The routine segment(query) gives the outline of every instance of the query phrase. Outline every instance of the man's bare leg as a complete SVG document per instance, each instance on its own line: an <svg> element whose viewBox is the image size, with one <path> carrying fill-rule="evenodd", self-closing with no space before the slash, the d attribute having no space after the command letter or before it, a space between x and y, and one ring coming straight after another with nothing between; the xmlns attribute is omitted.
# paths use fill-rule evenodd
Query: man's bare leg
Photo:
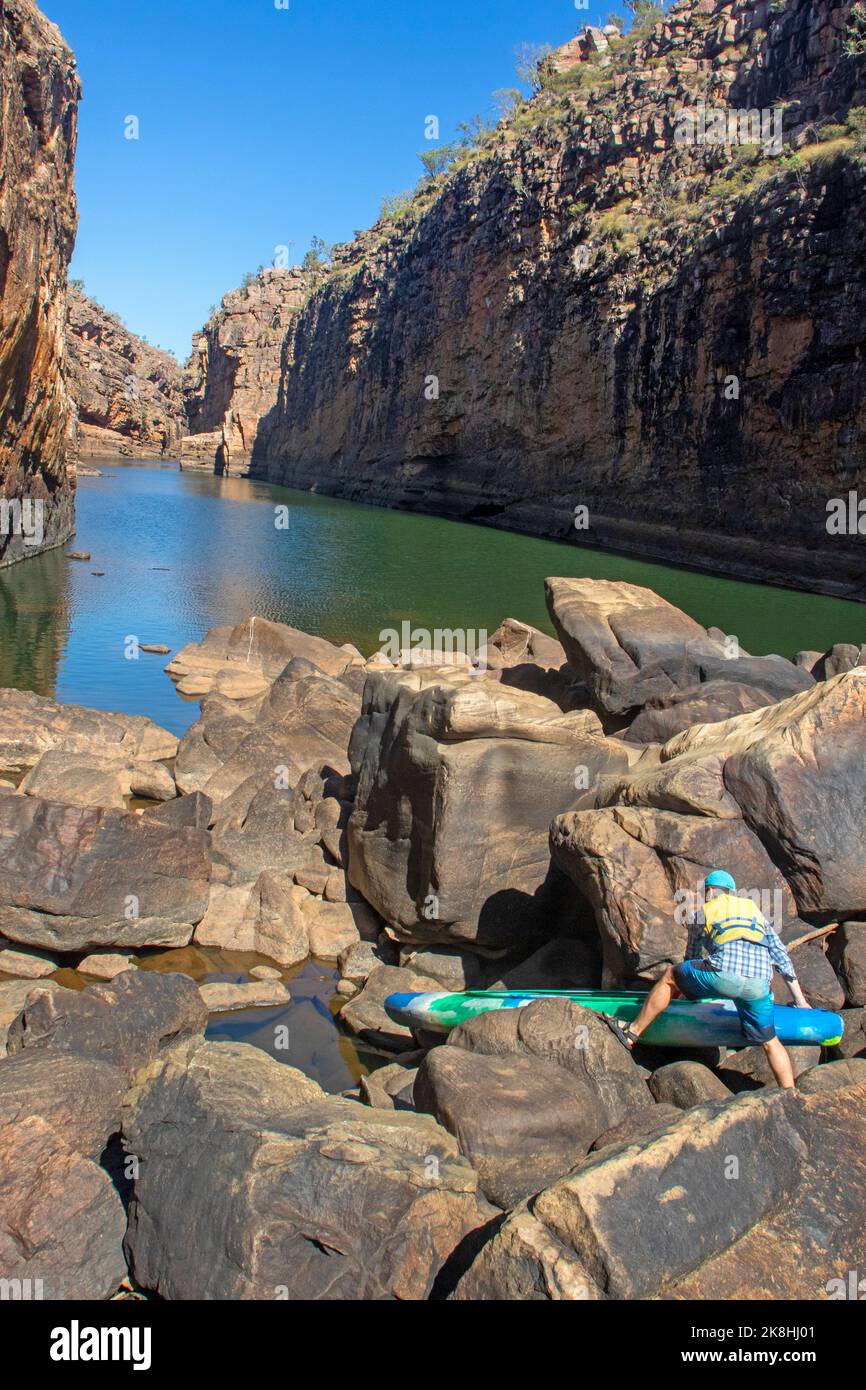
<svg viewBox="0 0 866 1390"><path fill-rule="evenodd" d="M762 1045L775 1079L779 1087L783 1089L791 1089L795 1086L792 1064L788 1052L777 1037Z"/></svg>
<svg viewBox="0 0 866 1390"><path fill-rule="evenodd" d="M630 1025L630 1032L638 1038L645 1030L669 1005L681 992L674 981L674 968L669 966L650 991L637 1017Z"/></svg>

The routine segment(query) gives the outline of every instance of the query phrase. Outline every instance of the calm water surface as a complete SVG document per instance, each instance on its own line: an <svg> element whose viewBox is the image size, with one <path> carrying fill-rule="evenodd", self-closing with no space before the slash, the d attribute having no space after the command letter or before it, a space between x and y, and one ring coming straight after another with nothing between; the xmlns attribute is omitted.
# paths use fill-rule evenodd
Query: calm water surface
<svg viewBox="0 0 866 1390"><path fill-rule="evenodd" d="M700 620L737 635L746 650L793 655L799 648L825 649L837 641L866 642L866 605L719 578L565 544L425 516L378 509L240 479L179 472L175 464L110 464L102 477L79 480L78 532L69 549L90 551L90 562L71 562L61 550L0 572L0 685L32 688L66 701L149 716L178 734L196 720L198 705L179 698L163 670L167 657L142 654L137 661L125 659L126 638L167 644L175 651L216 624L235 623L254 613L340 642L351 641L368 654L380 646L380 632L408 620L416 627L494 629L505 616L518 617L551 631L542 593L546 575L589 576L646 584ZM275 507L288 507L288 529L275 527Z"/></svg>

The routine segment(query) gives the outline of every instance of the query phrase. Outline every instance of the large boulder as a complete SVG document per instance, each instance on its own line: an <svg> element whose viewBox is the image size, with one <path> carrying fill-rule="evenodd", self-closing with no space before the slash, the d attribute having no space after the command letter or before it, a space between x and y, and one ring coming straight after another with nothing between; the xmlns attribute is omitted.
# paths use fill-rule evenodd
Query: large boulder
<svg viewBox="0 0 866 1390"><path fill-rule="evenodd" d="M551 850L555 863L568 873L594 909L603 949L605 986L654 976L666 965L681 961L686 947L688 907L699 902L703 879L712 868L725 864L745 890L780 896L784 911L794 916L793 900L781 874L770 861L760 840L738 819L691 815L625 805L562 815L551 826Z"/></svg>
<svg viewBox="0 0 866 1390"><path fill-rule="evenodd" d="M460 1149L475 1170L484 1196L507 1211L575 1166L605 1125L596 1097L573 1076L554 1063L515 1054L491 1056L446 1046L434 1048L424 1059L414 1083L413 1098L415 1109L431 1114L457 1139Z"/></svg>
<svg viewBox="0 0 866 1390"><path fill-rule="evenodd" d="M629 752L619 740L604 739L597 717L588 711L563 712L552 700L466 673L427 670L378 673L367 678L362 715L353 733L351 754L358 781L354 811L349 822L350 880L404 941L508 948L553 933L562 904L553 902L545 884L549 868L547 832L551 816L576 802L581 788L590 787L601 772L628 768ZM576 904L563 904L573 919Z"/></svg>
<svg viewBox="0 0 866 1390"><path fill-rule="evenodd" d="M454 1140L430 1118L399 1111L370 1109L355 1102L329 1098L300 1073L243 1044L187 1044L153 1064L127 1099L124 1124L125 1144L140 1160L126 1246L135 1280L171 1299L361 1300L427 1298L442 1267L462 1241L494 1215L493 1210L477 1196L475 1175L459 1154Z"/></svg>
<svg viewBox="0 0 866 1390"><path fill-rule="evenodd" d="M116 1292L127 1271L122 1246L127 1221L122 1202L108 1174L93 1161L76 1151L37 1113L0 1127L0 1281L21 1281L26 1291L19 1297L61 1301L107 1300Z"/></svg>
<svg viewBox="0 0 866 1390"><path fill-rule="evenodd" d="M753 697L762 703L761 693L776 702L814 685L812 674L779 657L749 657L734 641L715 638L697 622L649 589L621 582L574 578L549 578L545 584L548 609L574 673L585 684L599 707L609 714L621 716L652 703L657 709L686 691L699 698L694 713L699 720L702 714L698 685L719 682L729 689L703 693L703 699L716 700L720 715L732 697L731 684L754 687L759 694Z"/></svg>
<svg viewBox="0 0 866 1390"><path fill-rule="evenodd" d="M461 1149L476 1170L484 1194L497 1205L508 1209L576 1165L600 1134L647 1105L650 1099L640 1070L597 1015L566 999L538 1000L518 1010L504 1010L477 1017L453 1031L446 1046L433 1049L421 1063L413 1090L415 1108L431 1113L457 1137Z"/></svg>
<svg viewBox="0 0 866 1390"><path fill-rule="evenodd" d="M0 911L5 935L16 942L67 952L85 951L104 946L185 945L207 907L210 872L208 832L191 828L178 828L132 814L44 801L36 797L0 796Z"/></svg>
<svg viewBox="0 0 866 1390"><path fill-rule="evenodd" d="M804 933L798 914L863 915L866 904L866 671L854 670L769 707L717 723L692 726L658 748L647 748L630 771L605 778L596 790L594 807L559 816L550 831L553 858L592 904L603 943L607 982L653 973L661 964L681 958L688 904L698 905L707 869L724 865L771 916L775 927L789 937ZM832 1002L833 988L818 948L805 947L803 960L814 979L821 1002Z"/></svg>
<svg viewBox="0 0 866 1390"><path fill-rule="evenodd" d="M62 705L51 699L24 690L2 689L0 693L0 776L5 772L20 775L35 767L46 753L56 751L68 755L92 755L97 759L107 759L125 766L160 762L173 758L178 748L177 738L145 717L99 711L76 705Z"/></svg>
<svg viewBox="0 0 866 1390"><path fill-rule="evenodd" d="M866 1195L866 1088L863 1083L807 1095L794 1092L764 1092L690 1109L665 1129L591 1155L575 1171L517 1209L481 1251L451 1296L457 1299L608 1297L614 1299L825 1299L829 1288L861 1259Z"/></svg>
<svg viewBox="0 0 866 1390"><path fill-rule="evenodd" d="M258 617L252 617L234 626L215 627L209 630L201 642L188 644L171 659L166 670L182 695L200 697L216 692L228 699L247 700L263 694L294 658L305 659L326 674L340 675L350 663L351 654L327 641L286 625Z"/></svg>
<svg viewBox="0 0 866 1390"><path fill-rule="evenodd" d="M112 981L88 987L84 991L35 989L19 1015L9 1028L7 1047L9 1057L38 1054L53 1057L59 1052L106 1063L130 1076L177 1041L201 1036L207 1023L207 1010L195 983L184 975L144 971L123 973Z"/></svg>

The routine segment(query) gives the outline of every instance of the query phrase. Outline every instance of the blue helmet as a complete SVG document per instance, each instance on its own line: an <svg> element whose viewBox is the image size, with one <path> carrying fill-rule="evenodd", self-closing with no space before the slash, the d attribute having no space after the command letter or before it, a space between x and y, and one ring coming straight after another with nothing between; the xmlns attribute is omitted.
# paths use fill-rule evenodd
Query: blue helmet
<svg viewBox="0 0 866 1390"><path fill-rule="evenodd" d="M730 892L736 892L736 883L732 875L726 871L722 870L714 870L705 878L705 886L708 888L719 888L724 889Z"/></svg>

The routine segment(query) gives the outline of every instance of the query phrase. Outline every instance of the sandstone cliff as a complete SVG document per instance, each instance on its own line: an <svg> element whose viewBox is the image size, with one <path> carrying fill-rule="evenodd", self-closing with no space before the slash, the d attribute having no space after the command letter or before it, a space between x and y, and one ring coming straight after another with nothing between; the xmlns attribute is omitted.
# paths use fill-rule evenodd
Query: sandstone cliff
<svg viewBox="0 0 866 1390"><path fill-rule="evenodd" d="M370 502L437 512L736 573L863 596L862 538L827 534L827 502L856 488L863 479L866 276L861 243L866 187L862 114L866 42L851 0L684 0L644 35L615 38L593 31L546 63L543 89L353 243L337 251L333 273L299 312L284 342L278 404L259 428L251 466L255 476ZM747 122L726 144L690 138L682 119L708 122L717 109ZM719 544L712 534L719 526L739 539Z"/></svg>
<svg viewBox="0 0 866 1390"><path fill-rule="evenodd" d="M186 427L181 368L170 354L153 346L130 332L117 318L73 287L69 294L66 359L69 388L79 412L78 449L80 457L118 454L128 456L176 455Z"/></svg>
<svg viewBox="0 0 866 1390"><path fill-rule="evenodd" d="M282 344L299 309L322 274L296 267L284 270L266 267L239 289L227 294L200 334L194 338L192 353L186 368L184 386L190 433L181 446L183 466L228 469L234 471L249 464L260 420L276 403L280 377Z"/></svg>
<svg viewBox="0 0 866 1390"><path fill-rule="evenodd" d="M66 278L76 230L73 170L80 88L73 57L56 29L29 0L0 0L0 345L0 568L62 543L74 529L74 478L64 460L73 415L61 373L66 302Z"/></svg>

